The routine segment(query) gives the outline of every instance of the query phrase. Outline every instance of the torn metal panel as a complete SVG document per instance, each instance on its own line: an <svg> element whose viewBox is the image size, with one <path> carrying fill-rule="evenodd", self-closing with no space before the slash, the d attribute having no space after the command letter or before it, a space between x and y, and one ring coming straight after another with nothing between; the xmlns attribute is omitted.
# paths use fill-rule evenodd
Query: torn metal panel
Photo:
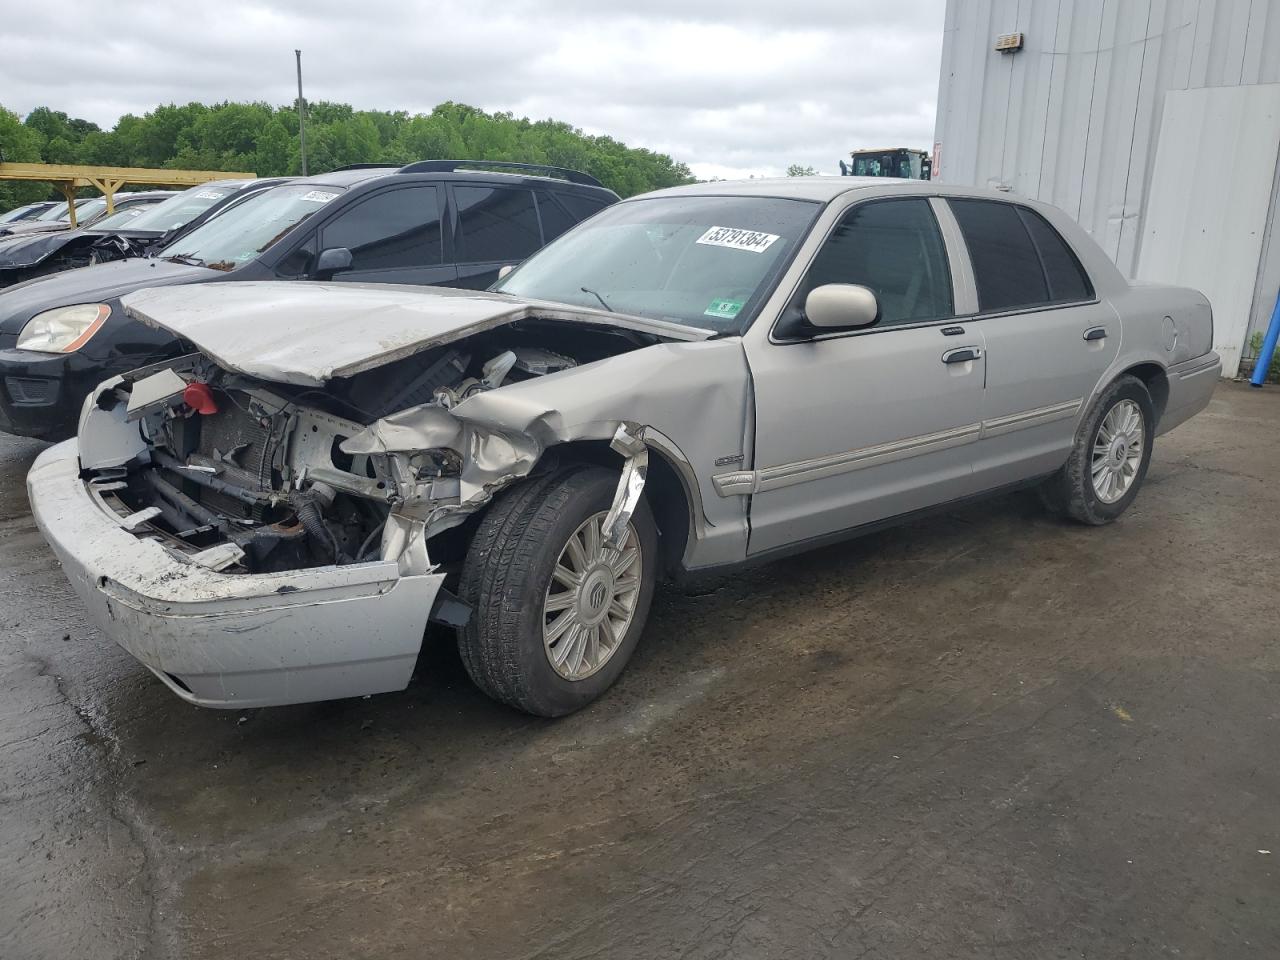
<svg viewBox="0 0 1280 960"><path fill-rule="evenodd" d="M115 377L100 385L97 390L86 398L80 422L79 441L79 454L82 467L88 470L99 470L120 467L146 451L146 443L140 432L138 424L127 419L127 398L116 393L125 382L123 377ZM90 429L84 427L91 421Z"/></svg>
<svg viewBox="0 0 1280 960"><path fill-rule="evenodd" d="M726 338L699 343L661 344L472 396L449 412L470 426L500 432L506 436L529 436L544 449L575 440L612 440L621 423L644 424L646 444L665 453L684 481L692 483L702 514L685 558L690 567L732 562L744 557L747 531L745 501L721 499L710 481L715 458L724 454L741 455L749 462L753 451L745 447L742 427L749 414L749 376L740 339Z"/></svg>
<svg viewBox="0 0 1280 960"><path fill-rule="evenodd" d="M643 441L643 426L631 423L619 425L610 447L625 457L623 469L611 506L602 525L606 544L620 549L632 516L639 505L647 476L648 462L648 450Z"/></svg>
<svg viewBox="0 0 1280 960"><path fill-rule="evenodd" d="M436 449L450 449L460 457L460 489L456 503L437 503L426 530L431 537L465 518L456 511L478 509L502 486L530 473L546 450L561 444L585 440L616 441L619 429L630 424L626 448L638 441L650 443L672 462L691 496L691 542L685 561L692 566L731 562L745 555L746 533L745 504L724 502L710 484L711 463L694 464L680 451L724 452L725 443L739 444L748 407L748 377L740 340L728 339L700 343L660 344L473 395L450 409L434 404L420 405L380 419L340 445L347 454L390 454ZM429 499L423 490L415 499Z"/></svg>
<svg viewBox="0 0 1280 960"><path fill-rule="evenodd" d="M121 298L128 316L194 342L221 367L279 383L319 386L336 377L348 377L421 352L432 347L524 319L539 317L638 331L677 341L698 341L711 336L711 331L645 318L467 290L380 284L247 282L199 284L169 289L144 289Z"/></svg>

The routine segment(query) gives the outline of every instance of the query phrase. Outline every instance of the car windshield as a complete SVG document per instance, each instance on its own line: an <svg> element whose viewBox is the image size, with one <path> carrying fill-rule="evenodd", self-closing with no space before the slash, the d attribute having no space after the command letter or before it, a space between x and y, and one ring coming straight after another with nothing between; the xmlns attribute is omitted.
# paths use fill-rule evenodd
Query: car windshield
<svg viewBox="0 0 1280 960"><path fill-rule="evenodd" d="M39 215L34 220L42 222L56 222L61 221L65 222L69 220L69 215L68 208L65 202L59 201L47 210ZM77 214L81 210L88 200L78 200L76 202Z"/></svg>
<svg viewBox="0 0 1280 960"><path fill-rule="evenodd" d="M186 190L140 212L139 216L129 224L129 229L153 231L162 233L183 227L215 204L238 190L238 186L221 186L215 182ZM105 220L97 225L104 225Z"/></svg>
<svg viewBox="0 0 1280 960"><path fill-rule="evenodd" d="M101 216L106 211L106 200L103 196L77 204L76 209L77 221L79 225L84 225ZM63 214L67 213L64 207Z"/></svg>
<svg viewBox="0 0 1280 960"><path fill-rule="evenodd" d="M294 226L343 193L343 187L294 184L270 189L235 206L165 247L160 254L162 258L192 263L228 272L264 252Z"/></svg>
<svg viewBox="0 0 1280 960"><path fill-rule="evenodd" d="M821 207L812 201L775 198L711 196L678 196L638 200L612 205L544 249L494 286L494 290L513 295L622 312L728 333L745 330Z"/></svg>
<svg viewBox="0 0 1280 960"><path fill-rule="evenodd" d="M153 208L155 204L135 204L124 209L115 211L99 220L93 225L95 230L131 229L133 224L139 217Z"/></svg>
<svg viewBox="0 0 1280 960"><path fill-rule="evenodd" d="M29 205L19 207L0 215L0 223L6 223L15 221L21 219L33 219L24 215L30 210Z"/></svg>

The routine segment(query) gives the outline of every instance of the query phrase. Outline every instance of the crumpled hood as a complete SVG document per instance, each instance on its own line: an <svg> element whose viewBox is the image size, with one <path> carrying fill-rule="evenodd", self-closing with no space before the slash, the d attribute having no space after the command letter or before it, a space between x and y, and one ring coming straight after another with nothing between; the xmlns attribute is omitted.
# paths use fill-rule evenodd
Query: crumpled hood
<svg viewBox="0 0 1280 960"><path fill-rule="evenodd" d="M530 317L544 317L645 332L668 340L695 341L707 339L713 332L671 323L562 304L525 300L501 294L443 288L400 285L281 281L273 282L231 282L157 290L140 290L121 299L128 316L167 331L194 344L222 367L270 381L317 387L335 377L351 376L468 335Z"/></svg>
<svg viewBox="0 0 1280 960"><path fill-rule="evenodd" d="M0 270L34 265L60 250L69 243L86 235L88 231L77 229L52 232L19 234L7 237L0 237Z"/></svg>

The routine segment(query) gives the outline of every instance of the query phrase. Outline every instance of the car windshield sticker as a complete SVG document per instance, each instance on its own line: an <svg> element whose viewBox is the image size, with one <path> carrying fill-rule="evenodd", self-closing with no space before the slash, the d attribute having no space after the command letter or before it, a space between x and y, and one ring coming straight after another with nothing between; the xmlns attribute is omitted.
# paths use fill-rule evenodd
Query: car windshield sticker
<svg viewBox="0 0 1280 960"><path fill-rule="evenodd" d="M212 191L203 191L195 195L197 199L219 200L226 194Z"/></svg>
<svg viewBox="0 0 1280 960"><path fill-rule="evenodd" d="M720 246L757 253L762 253L779 239L778 235L742 229L718 226L711 226L696 242L700 244Z"/></svg>
<svg viewBox="0 0 1280 960"><path fill-rule="evenodd" d="M711 317L725 319L734 319L742 309L744 302L728 299L714 299L702 314Z"/></svg>
<svg viewBox="0 0 1280 960"><path fill-rule="evenodd" d="M303 195L301 199L305 201L320 203L325 203L337 197L338 193L314 190Z"/></svg>

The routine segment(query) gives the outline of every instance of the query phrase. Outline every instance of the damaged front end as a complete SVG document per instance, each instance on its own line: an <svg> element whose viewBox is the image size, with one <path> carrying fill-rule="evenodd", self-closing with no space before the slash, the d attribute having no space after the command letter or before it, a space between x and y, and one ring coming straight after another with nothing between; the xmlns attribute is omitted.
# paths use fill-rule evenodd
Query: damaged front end
<svg viewBox="0 0 1280 960"><path fill-rule="evenodd" d="M403 575L425 574L459 557L462 549L445 538L431 557L426 546L479 511L498 490L536 470L548 437L471 421L458 408L469 399L512 382L539 377L577 366L579 359L560 351L490 334L328 384L322 389L266 382L223 368L199 353L108 381L87 399L80 426L79 454L82 473L137 535L154 538L190 562L225 574L256 574L394 560ZM615 502L614 525L623 530L643 487L647 454L638 424L616 424L612 446L623 458L624 467ZM597 343L582 359L595 358L604 347ZM601 335L629 350L635 343Z"/></svg>

